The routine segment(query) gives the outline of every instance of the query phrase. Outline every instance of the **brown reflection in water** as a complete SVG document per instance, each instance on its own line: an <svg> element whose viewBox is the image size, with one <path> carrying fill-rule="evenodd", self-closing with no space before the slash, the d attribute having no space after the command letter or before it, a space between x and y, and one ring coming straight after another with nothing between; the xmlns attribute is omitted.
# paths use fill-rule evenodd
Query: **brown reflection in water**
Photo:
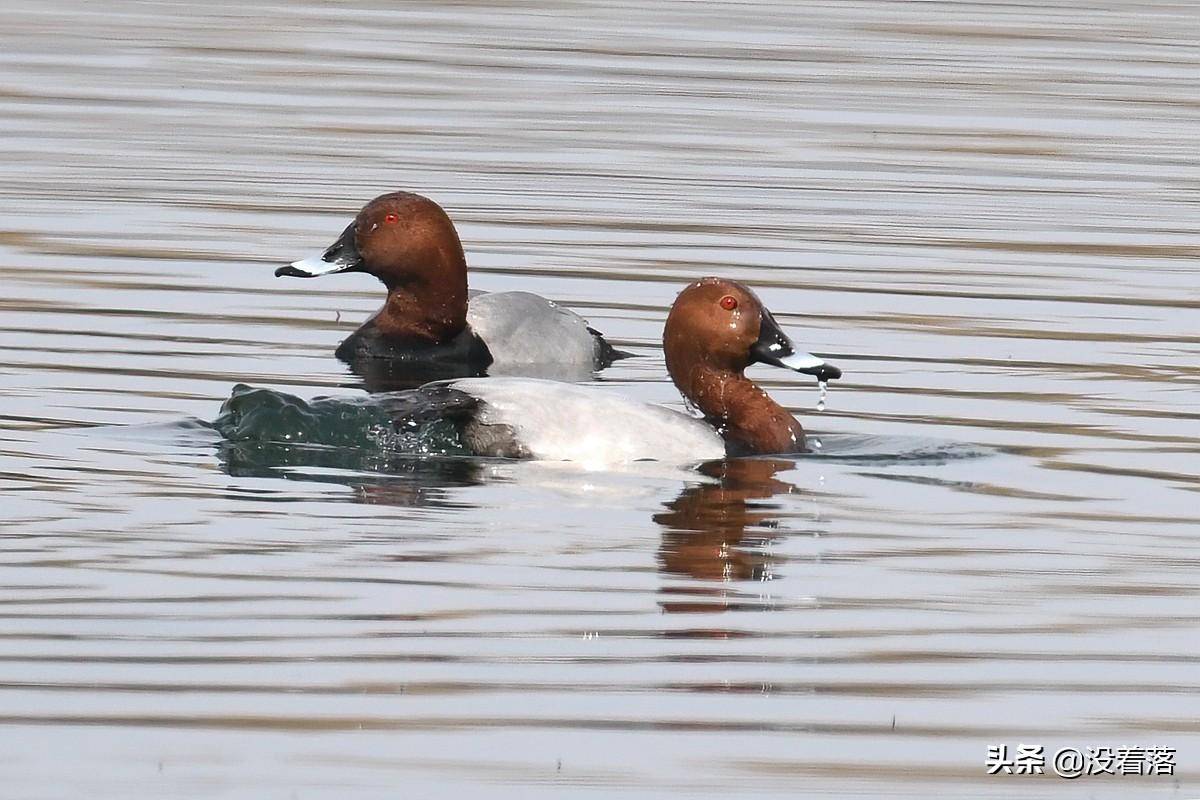
<svg viewBox="0 0 1200 800"><path fill-rule="evenodd" d="M749 549L744 545L761 545L770 541L779 506L756 501L796 491L793 485L775 478L777 472L794 467L794 462L781 459L736 459L704 465L700 470L719 482L688 487L652 519L665 528L658 553L659 566L664 574L723 583L716 585L665 586L661 593L697 598L662 601L662 608L668 612L705 612L739 609L738 593L725 584L732 581L766 581L772 578L770 559L759 548ZM726 636L723 632L713 631L712 635Z"/></svg>

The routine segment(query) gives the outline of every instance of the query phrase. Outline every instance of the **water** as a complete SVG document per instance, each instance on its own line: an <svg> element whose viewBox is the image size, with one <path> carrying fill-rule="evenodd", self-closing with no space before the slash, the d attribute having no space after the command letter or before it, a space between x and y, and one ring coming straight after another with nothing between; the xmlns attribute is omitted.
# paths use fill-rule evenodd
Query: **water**
<svg viewBox="0 0 1200 800"><path fill-rule="evenodd" d="M1197 365L1200 18L1190 4L833 4L400 4L6 3L0 30L0 364L0 564L0 765L11 797L312 797L479 796L1198 797L1197 568ZM813 415L812 380L757 366L752 373L823 442L820 455L610 474L533 464L390 456L368 446L231 448L205 426L239 382L312 398L358 391L332 350L382 299L366 276L275 280L273 268L327 246L366 198L400 187L433 195L457 220L478 289L533 289L581 311L619 347L638 353L602 374L615 391L679 406L657 344L666 309L678 289L699 275L720 274L750 283L795 341L845 370L833 407ZM1175 778L985 776L988 745L1177 747Z"/></svg>

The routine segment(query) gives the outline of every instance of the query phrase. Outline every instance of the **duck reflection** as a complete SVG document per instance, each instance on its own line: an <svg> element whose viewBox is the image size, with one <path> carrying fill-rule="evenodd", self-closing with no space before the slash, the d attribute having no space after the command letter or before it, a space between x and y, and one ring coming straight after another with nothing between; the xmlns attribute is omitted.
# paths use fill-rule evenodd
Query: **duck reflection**
<svg viewBox="0 0 1200 800"><path fill-rule="evenodd" d="M702 472L717 479L716 483L690 486L652 518L665 528L658 553L659 566L664 575L676 575L708 582L721 581L719 585L664 586L663 593L681 598L661 603L667 612L708 612L732 609L742 604L737 600L740 593L732 591L726 584L732 581L766 581L772 579L772 561L762 548L772 540L781 505L762 501L777 495L793 493L796 487L775 477L777 473L794 467L794 461L775 458L760 459L735 459L707 464L701 467ZM752 608L762 609L759 601Z"/></svg>
<svg viewBox="0 0 1200 800"><path fill-rule="evenodd" d="M485 376L488 372L483 368L451 364L446 365L413 363L376 358L358 360L348 365L349 370L357 380L349 379L340 384L344 388L362 389L371 394L385 393L417 388L429 382L457 378Z"/></svg>
<svg viewBox="0 0 1200 800"><path fill-rule="evenodd" d="M300 481L343 485L352 489L354 502L405 507L459 507L447 490L483 484L482 467L477 461L452 457L385 455L359 449L257 442L223 442L216 448L220 468L232 477L278 478Z"/></svg>

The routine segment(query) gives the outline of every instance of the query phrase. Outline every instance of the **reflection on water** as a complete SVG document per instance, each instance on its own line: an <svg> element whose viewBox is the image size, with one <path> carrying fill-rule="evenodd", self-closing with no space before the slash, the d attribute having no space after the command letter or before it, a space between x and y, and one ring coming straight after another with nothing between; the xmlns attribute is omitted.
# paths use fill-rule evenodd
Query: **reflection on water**
<svg viewBox="0 0 1200 800"><path fill-rule="evenodd" d="M784 512L785 507L777 503L765 502L775 495L791 493L797 487L776 478L776 473L794 467L794 462L774 459L736 459L704 465L701 471L718 479L718 483L703 483L687 487L679 496L667 504L667 511L655 514L653 520L665 528L659 550L659 562L665 573L694 578L703 582L686 587L665 587L664 591L673 597L662 605L667 612L712 612L716 602L728 608L731 581L768 581L774 578L771 561L765 551L777 533L779 520L772 515Z"/></svg>
<svg viewBox="0 0 1200 800"><path fill-rule="evenodd" d="M7 793L19 797L266 796L472 795L556 798L575 791L644 796L1180 797L1197 795L1197 473L1196 190L1200 185L1199 16L1188 4L823 3L473 4L37 3L7 2L0 30L0 276L0 760ZM756 374L823 444L821 455L595 474L553 465L403 455L388 410L357 399L373 379L348 372L332 351L383 299L373 278L284 282L273 269L319 248L367 198L399 188L431 195L456 219L477 290L533 290L579 311L619 347L636 353L600 374L625 395L676 405L659 350L664 313L678 289L701 274L722 274L754 286L798 343L847 369L822 414L812 384ZM1177 778L985 776L988 744L1072 747L1171 746L1179 751ZM186 420L213 420L238 383L285 393L269 416L307 439L231 438ZM347 413L351 438L327 442L324 412Z"/></svg>
<svg viewBox="0 0 1200 800"><path fill-rule="evenodd" d="M387 359L362 358L349 365L348 369L357 377L359 381L348 381L342 385L351 388L360 388L372 393L391 392L414 388L429 382L460 377L472 377L487 374L485 369L463 369L456 366L416 365L395 362ZM590 372L586 371L582 379L590 378Z"/></svg>

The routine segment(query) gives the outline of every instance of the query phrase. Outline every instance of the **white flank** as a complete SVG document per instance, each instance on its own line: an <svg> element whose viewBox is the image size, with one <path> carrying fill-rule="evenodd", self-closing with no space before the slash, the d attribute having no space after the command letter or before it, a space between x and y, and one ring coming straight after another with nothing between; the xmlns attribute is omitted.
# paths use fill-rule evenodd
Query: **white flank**
<svg viewBox="0 0 1200 800"><path fill-rule="evenodd" d="M452 380L449 384L484 401L480 419L483 423L511 425L518 439L539 460L576 462L587 469L604 469L639 461L652 461L683 466L725 457L724 441L705 423L668 408L577 385L527 378L489 378Z"/></svg>

